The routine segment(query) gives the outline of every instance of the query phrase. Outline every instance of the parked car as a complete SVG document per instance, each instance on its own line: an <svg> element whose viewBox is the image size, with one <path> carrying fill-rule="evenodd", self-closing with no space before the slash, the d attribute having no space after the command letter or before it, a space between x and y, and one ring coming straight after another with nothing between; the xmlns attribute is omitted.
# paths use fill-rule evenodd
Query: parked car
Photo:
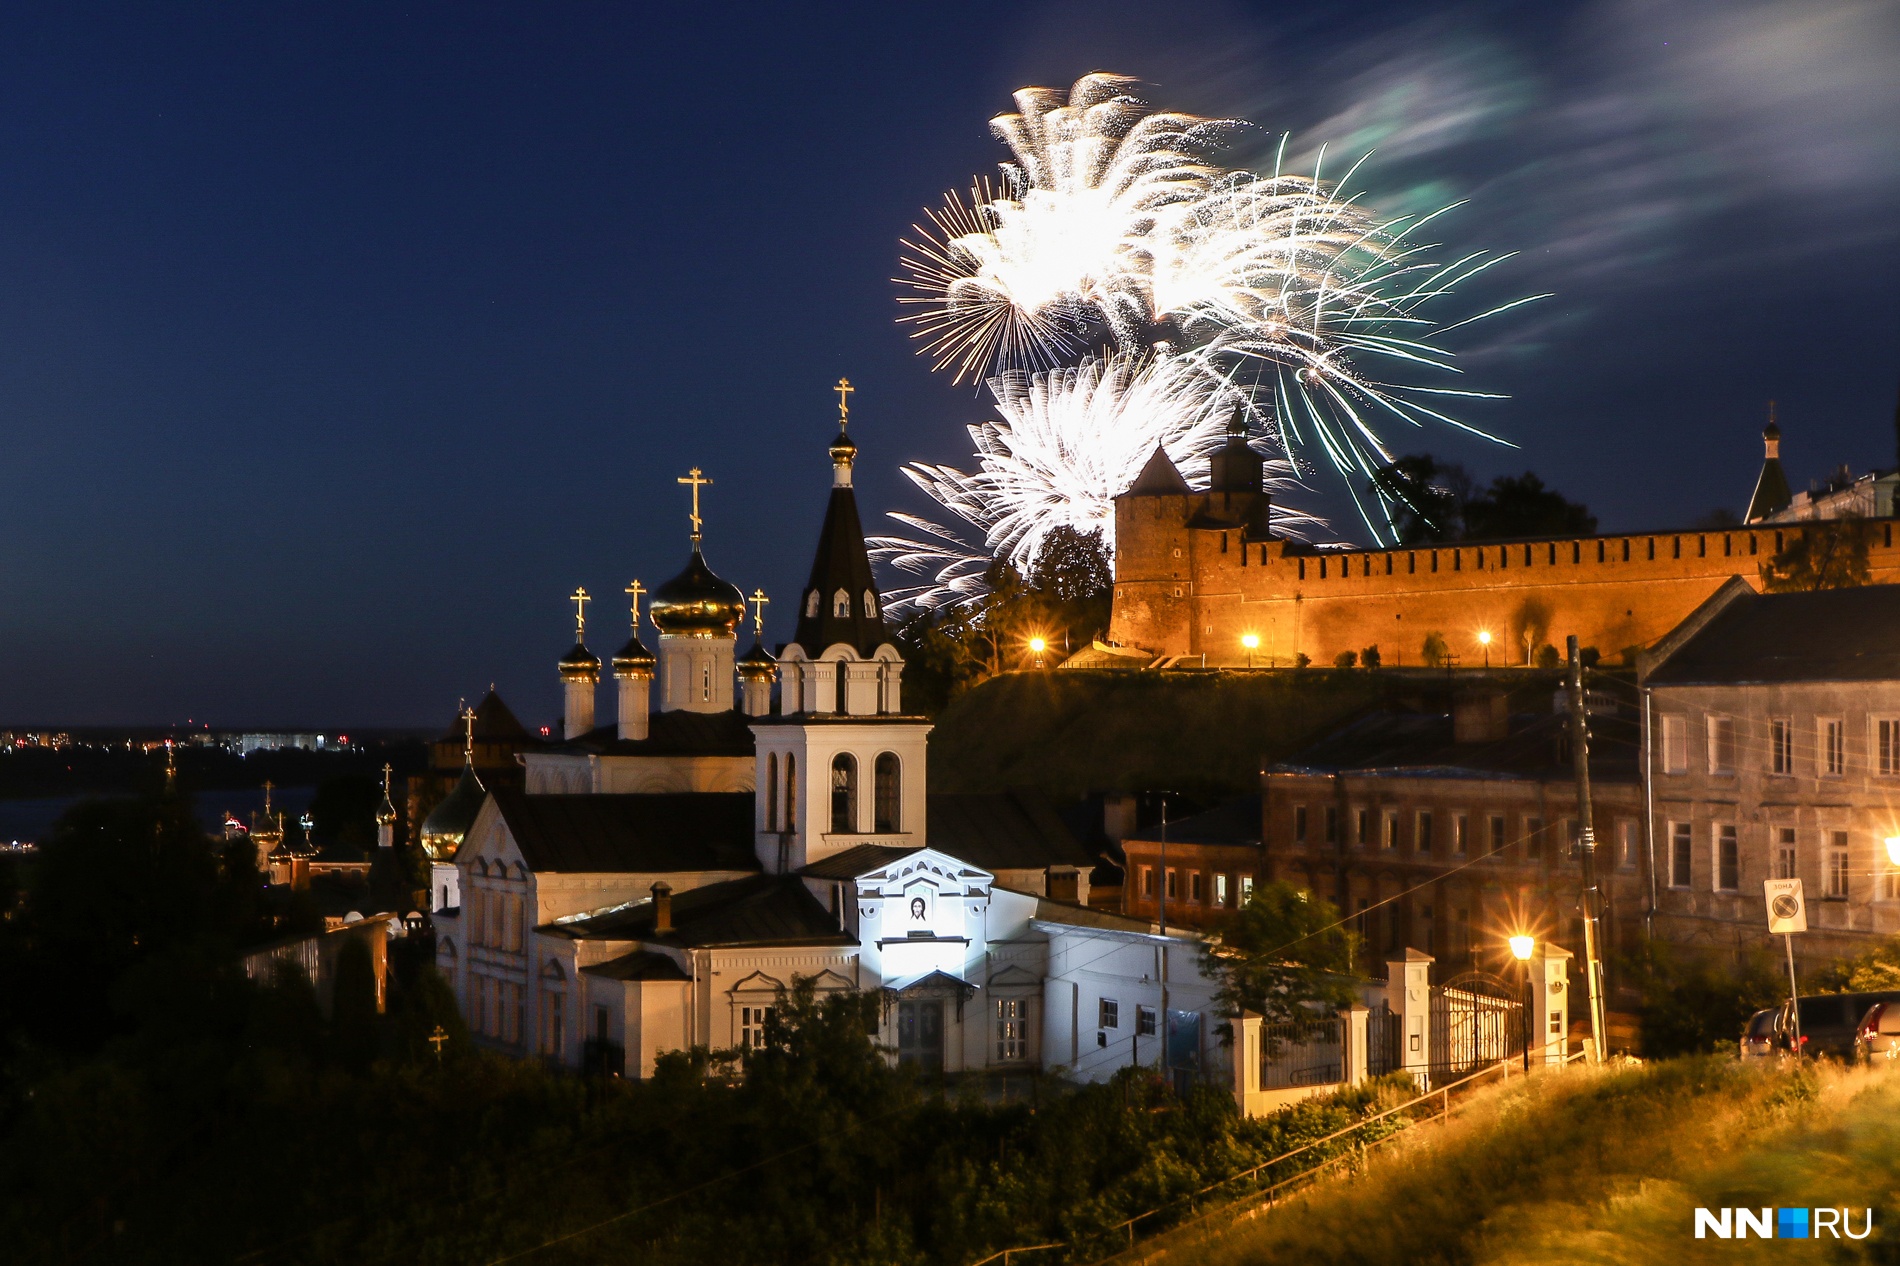
<svg viewBox="0 0 1900 1266"><path fill-rule="evenodd" d="M1778 1013L1777 1008L1767 1008L1758 1011L1751 1016L1745 1027L1739 1043L1739 1054L1742 1059L1771 1057L1782 1050L1776 1039L1776 1020Z"/></svg>
<svg viewBox="0 0 1900 1266"><path fill-rule="evenodd" d="M1867 1010L1858 1027L1855 1050L1860 1059L1900 1060L1900 1002L1876 1002Z"/></svg>
<svg viewBox="0 0 1900 1266"><path fill-rule="evenodd" d="M1783 1002L1776 1019L1777 1040L1804 1055L1817 1056L1826 1055L1845 1060L1855 1058L1861 1019L1875 1003L1900 1002L1900 991L1872 993L1810 995L1798 998L1799 1036L1796 1040L1790 1004Z"/></svg>

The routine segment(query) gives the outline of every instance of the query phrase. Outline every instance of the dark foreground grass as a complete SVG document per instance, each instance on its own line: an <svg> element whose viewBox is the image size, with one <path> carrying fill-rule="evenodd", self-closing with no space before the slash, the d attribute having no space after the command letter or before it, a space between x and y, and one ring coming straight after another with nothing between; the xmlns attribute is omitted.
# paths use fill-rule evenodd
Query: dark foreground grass
<svg viewBox="0 0 1900 1266"><path fill-rule="evenodd" d="M1900 1072L1744 1066L1731 1059L1703 1057L1605 1071L1556 1073L1501 1091L1446 1127L1411 1132L1356 1179L1333 1184L1244 1222L1169 1245L1164 1260L1201 1266L1280 1263L1665 1263L1682 1266L1796 1252L1816 1260L1900 1262ZM1832 1241L1754 1245L1693 1237L1693 1211L1697 1207L1873 1207L1876 1234L1865 1242Z"/></svg>

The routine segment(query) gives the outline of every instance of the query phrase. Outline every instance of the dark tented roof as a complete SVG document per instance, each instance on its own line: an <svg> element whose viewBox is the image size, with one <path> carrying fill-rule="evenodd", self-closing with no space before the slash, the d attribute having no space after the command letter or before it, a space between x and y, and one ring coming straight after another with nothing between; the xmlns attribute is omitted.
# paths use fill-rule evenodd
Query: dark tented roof
<svg viewBox="0 0 1900 1266"><path fill-rule="evenodd" d="M873 577L853 488L848 486L832 488L809 580L799 594L798 620L792 641L813 658L834 644L847 644L866 657L891 639L882 614L883 601ZM849 616L835 615L834 597L840 589L849 596ZM876 597L875 610L865 611L864 596L868 592ZM818 594L815 615L811 613L811 594Z"/></svg>
<svg viewBox="0 0 1900 1266"><path fill-rule="evenodd" d="M613 756L662 756L683 755L752 757L755 739L744 714L735 709L713 714L675 710L650 713L648 738L641 740L623 740L618 737L617 723L601 726L551 750Z"/></svg>
<svg viewBox="0 0 1900 1266"><path fill-rule="evenodd" d="M865 844L852 847L807 865L799 873L810 878L839 880L850 879L882 868L918 851L917 847L888 846Z"/></svg>
<svg viewBox="0 0 1900 1266"><path fill-rule="evenodd" d="M672 958L652 951L638 950L601 963L582 968L583 974L620 981L686 981L691 979Z"/></svg>
<svg viewBox="0 0 1900 1266"><path fill-rule="evenodd" d="M839 928L837 919L816 901L799 877L791 875L757 875L677 892L670 897L672 931L654 935L655 907L650 898L596 914L543 926L539 931L582 939L642 941L684 948L778 944L823 945L854 945L856 940Z"/></svg>
<svg viewBox="0 0 1900 1266"><path fill-rule="evenodd" d="M1030 793L993 793L985 794L932 794L927 797L927 846L988 871L1034 869L1058 866L1090 867L1095 863L1046 800Z"/></svg>
<svg viewBox="0 0 1900 1266"><path fill-rule="evenodd" d="M752 848L754 800L752 793L710 793L527 795L517 790L497 789L496 804L529 867L538 872L569 873L635 872L656 873L718 870L756 871L758 864Z"/></svg>
<svg viewBox="0 0 1900 1266"><path fill-rule="evenodd" d="M1748 522L1755 522L1789 506L1792 500L1790 488L1778 456L1766 456L1755 490L1744 518ZM1780 437L1779 429L1772 422L1763 433L1772 453Z"/></svg>
<svg viewBox="0 0 1900 1266"><path fill-rule="evenodd" d="M529 733L495 691L491 689L474 708L473 737L476 742L526 744L532 741ZM458 717L436 742L452 743L459 749L464 743L463 721Z"/></svg>
<svg viewBox="0 0 1900 1266"><path fill-rule="evenodd" d="M1874 585L1851 588L1779 594L1741 594L1651 671L1645 680L1652 685L1817 681L1900 680L1900 640L1894 633L1900 625L1900 585Z"/></svg>
<svg viewBox="0 0 1900 1266"><path fill-rule="evenodd" d="M1184 495L1190 493L1191 489L1162 446L1158 444L1155 450L1134 482L1124 495L1143 496Z"/></svg>
<svg viewBox="0 0 1900 1266"><path fill-rule="evenodd" d="M1210 810L1167 823L1166 838L1169 842L1239 845L1259 844L1261 840L1263 817L1262 796L1255 794L1232 801ZM1157 824L1132 833L1130 837L1141 841L1156 841L1162 838L1161 827Z"/></svg>

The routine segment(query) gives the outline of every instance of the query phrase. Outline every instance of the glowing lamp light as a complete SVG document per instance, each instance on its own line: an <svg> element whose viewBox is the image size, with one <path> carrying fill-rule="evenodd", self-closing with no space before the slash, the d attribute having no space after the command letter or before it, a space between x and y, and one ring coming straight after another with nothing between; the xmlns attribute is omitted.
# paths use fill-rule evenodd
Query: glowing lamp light
<svg viewBox="0 0 1900 1266"><path fill-rule="evenodd" d="M1896 867L1900 867L1900 835L1886 837L1884 841L1885 847L1890 863Z"/></svg>
<svg viewBox="0 0 1900 1266"><path fill-rule="evenodd" d="M1529 935L1512 935L1508 940L1512 954L1518 961L1527 961L1532 955L1534 948L1534 938Z"/></svg>
<svg viewBox="0 0 1900 1266"><path fill-rule="evenodd" d="M1260 641L1258 635L1253 633L1248 633L1242 636L1241 641L1242 645L1248 650L1254 650L1258 648Z"/></svg>
<svg viewBox="0 0 1900 1266"><path fill-rule="evenodd" d="M1478 639L1481 645L1488 647L1492 641L1492 634L1487 630L1479 632Z"/></svg>
<svg viewBox="0 0 1900 1266"><path fill-rule="evenodd" d="M1040 655L1046 650L1046 642L1044 638L1037 636L1029 639L1029 649L1034 653Z"/></svg>

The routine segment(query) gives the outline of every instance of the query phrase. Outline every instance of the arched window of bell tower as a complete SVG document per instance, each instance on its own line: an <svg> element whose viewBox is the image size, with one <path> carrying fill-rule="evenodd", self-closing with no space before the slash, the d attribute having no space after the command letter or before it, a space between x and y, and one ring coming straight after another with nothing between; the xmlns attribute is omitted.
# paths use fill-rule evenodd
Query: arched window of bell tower
<svg viewBox="0 0 1900 1266"><path fill-rule="evenodd" d="M831 770L831 834L849 834L857 831L857 761L850 753L839 753L833 760Z"/></svg>

